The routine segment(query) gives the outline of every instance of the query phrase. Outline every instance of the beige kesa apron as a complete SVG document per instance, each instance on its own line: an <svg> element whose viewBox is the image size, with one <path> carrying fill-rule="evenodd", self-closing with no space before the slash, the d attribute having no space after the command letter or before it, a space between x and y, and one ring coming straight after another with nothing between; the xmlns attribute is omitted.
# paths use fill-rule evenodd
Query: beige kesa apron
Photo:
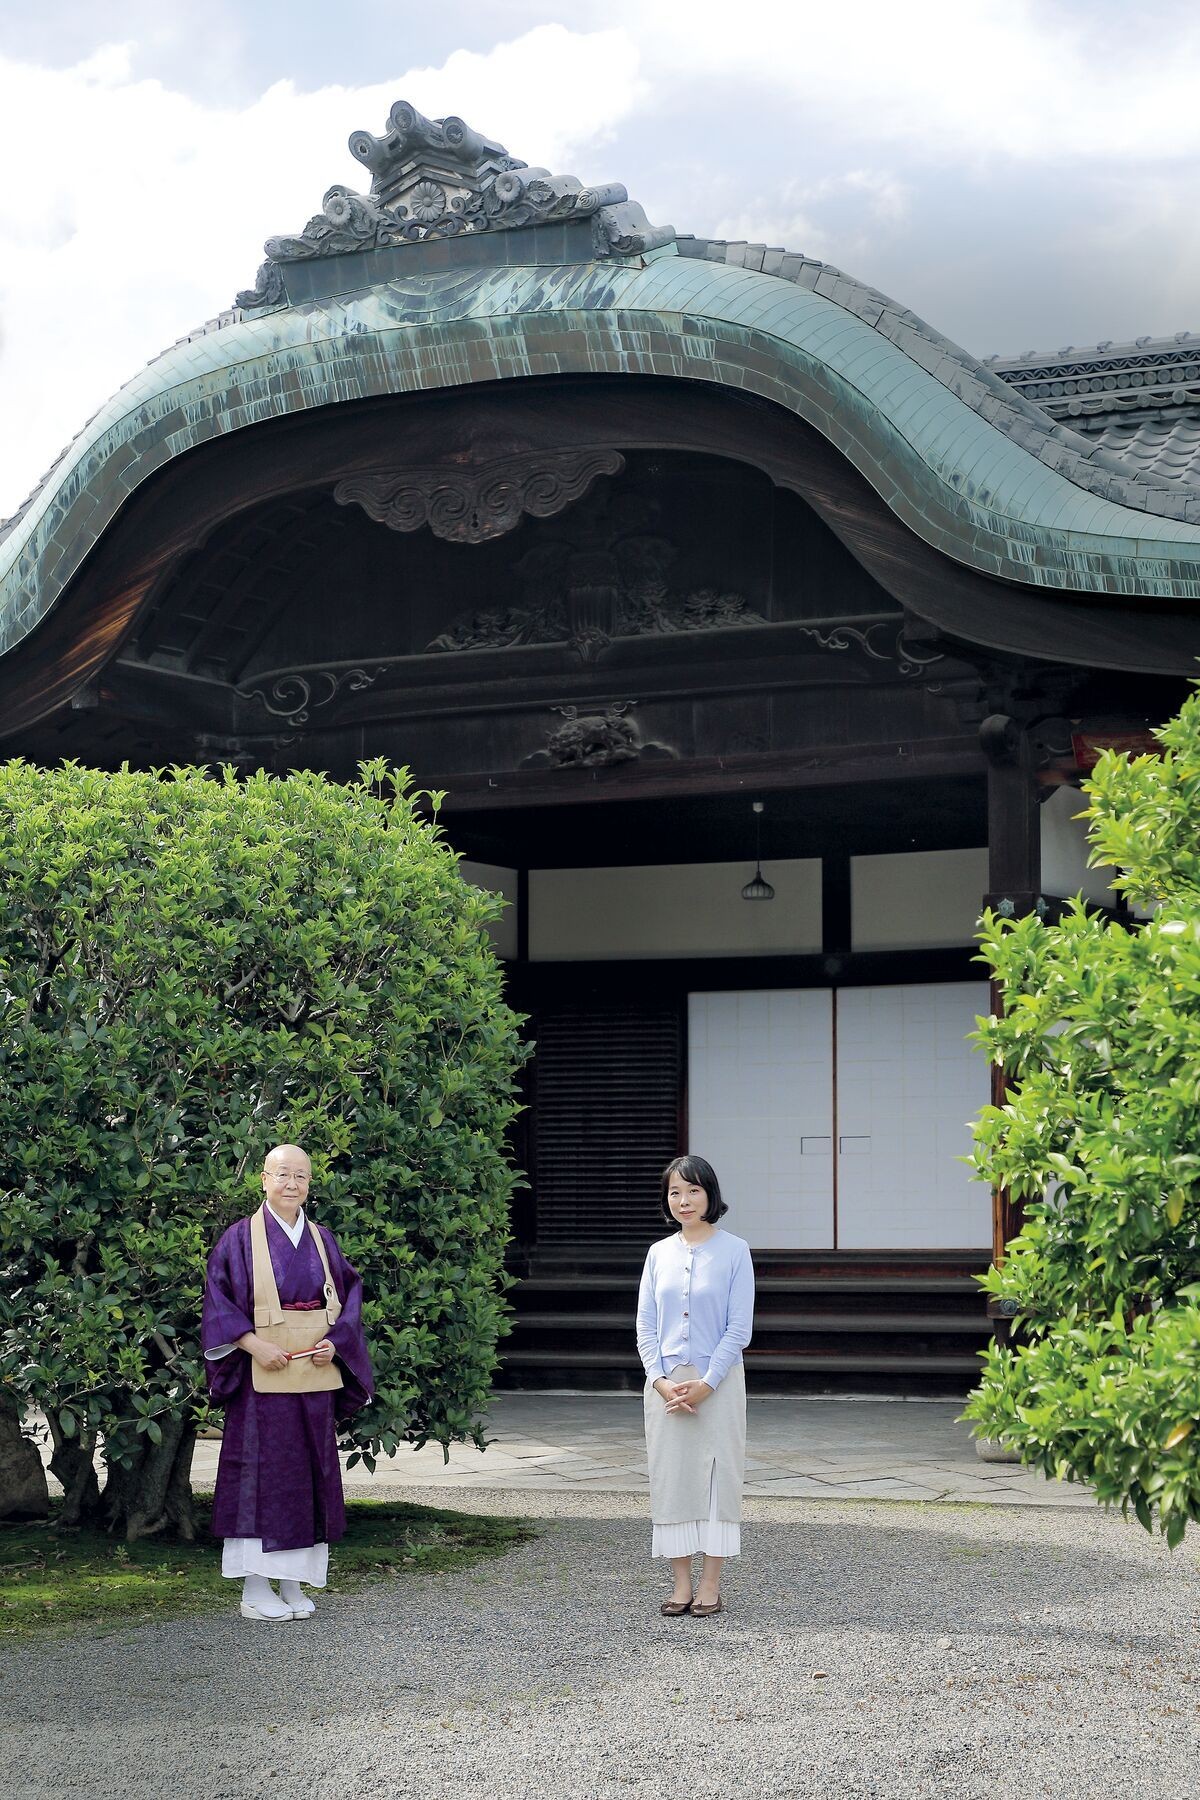
<svg viewBox="0 0 1200 1800"><path fill-rule="evenodd" d="M255 1334L288 1353L310 1349L326 1337L342 1311L333 1282L323 1238L313 1221L307 1221L324 1270L325 1305L319 1309L285 1312L281 1305L267 1238L264 1206L251 1217L250 1228L253 1269ZM344 1381L335 1360L324 1366L315 1366L308 1356L279 1370L267 1370L251 1358L252 1386L258 1392L286 1394L319 1392L340 1389Z"/></svg>
<svg viewBox="0 0 1200 1800"><path fill-rule="evenodd" d="M648 1380L643 1391L652 1520L657 1526L709 1520L714 1486L717 1504L714 1516L721 1521L740 1522L745 1459L746 1411L744 1369L740 1359L729 1370L713 1394L692 1413L667 1413L663 1400ZM669 1371L669 1379L680 1382L701 1377L698 1369L686 1363Z"/></svg>

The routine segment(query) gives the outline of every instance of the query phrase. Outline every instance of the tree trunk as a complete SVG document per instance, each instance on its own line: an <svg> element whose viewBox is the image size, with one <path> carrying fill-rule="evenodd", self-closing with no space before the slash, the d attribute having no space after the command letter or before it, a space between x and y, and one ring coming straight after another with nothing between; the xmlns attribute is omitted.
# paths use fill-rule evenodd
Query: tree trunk
<svg viewBox="0 0 1200 1800"><path fill-rule="evenodd" d="M24 1435L20 1412L13 1395L0 1389L0 1518L45 1518L49 1511L49 1493L41 1458L33 1441Z"/></svg>
<svg viewBox="0 0 1200 1800"><path fill-rule="evenodd" d="M94 1466L96 1439L94 1432L66 1438L51 1411L48 1415L52 1442L51 1471L64 1489L61 1523L66 1526L78 1526L94 1522L99 1512L100 1504L99 1485Z"/></svg>
<svg viewBox="0 0 1200 1800"><path fill-rule="evenodd" d="M146 1439L131 1468L110 1462L102 1502L105 1521L110 1532L121 1533L128 1542L169 1531L188 1542L195 1540L196 1524L190 1476L196 1434L190 1419L182 1417L161 1420L162 1438L157 1446Z"/></svg>

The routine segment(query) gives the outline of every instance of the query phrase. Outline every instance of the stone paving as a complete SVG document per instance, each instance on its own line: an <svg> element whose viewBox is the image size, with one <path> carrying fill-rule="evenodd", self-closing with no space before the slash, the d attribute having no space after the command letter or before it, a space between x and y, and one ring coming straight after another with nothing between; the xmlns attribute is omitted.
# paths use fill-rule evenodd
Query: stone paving
<svg viewBox="0 0 1200 1800"><path fill-rule="evenodd" d="M1013 1464L981 1462L957 1402L839 1398L751 1398L748 1403L747 1498L887 1499L1041 1506L1095 1506L1090 1489L1056 1482ZM497 1394L487 1421L488 1449L482 1454L472 1446L453 1446L447 1463L437 1445L379 1461L374 1477L358 1465L345 1473L347 1491L361 1498L397 1486L457 1493L472 1489L645 1494L648 1489L640 1394L552 1393ZM193 1475L196 1487L209 1488L214 1482L220 1442L208 1439L197 1446Z"/></svg>

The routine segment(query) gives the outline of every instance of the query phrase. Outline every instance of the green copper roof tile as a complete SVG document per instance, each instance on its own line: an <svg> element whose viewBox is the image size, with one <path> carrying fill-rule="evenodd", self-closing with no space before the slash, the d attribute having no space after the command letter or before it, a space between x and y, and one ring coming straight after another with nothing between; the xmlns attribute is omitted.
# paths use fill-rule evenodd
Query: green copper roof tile
<svg viewBox="0 0 1200 1800"><path fill-rule="evenodd" d="M990 393L973 406L963 398L974 378L944 345L901 320L892 339L860 316L862 292L844 278L830 285L844 302L769 274L690 256L662 254L641 262L453 268L244 317L170 348L103 407L0 545L0 639L42 618L106 520L154 467L208 439L311 406L546 372L668 375L745 389L790 407L842 449L913 531L957 559L1000 575L1068 589L1194 596L1200 579L1200 525L1138 511L1075 483L1072 472L1119 493L1126 479L1088 468L1077 449L1033 425L1003 431L986 416ZM57 564L46 554L52 537L62 556Z"/></svg>
<svg viewBox="0 0 1200 1800"><path fill-rule="evenodd" d="M1101 539L1103 534L1098 530L1102 523L1104 502L1088 494L1080 506L1073 530L1079 532L1094 533Z"/></svg>

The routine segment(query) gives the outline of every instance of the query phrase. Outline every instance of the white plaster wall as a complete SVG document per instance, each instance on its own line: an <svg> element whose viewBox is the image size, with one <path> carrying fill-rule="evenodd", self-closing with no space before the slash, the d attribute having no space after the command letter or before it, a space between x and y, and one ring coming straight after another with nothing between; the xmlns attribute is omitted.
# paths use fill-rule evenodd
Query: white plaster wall
<svg viewBox="0 0 1200 1800"><path fill-rule="evenodd" d="M989 1064L966 1040L989 1005L987 983L981 981L943 984L910 984L838 990L837 1004L838 1248L983 1248L991 1243L991 1193L960 1160L972 1147L970 1122L989 1098Z"/></svg>
<svg viewBox="0 0 1200 1800"><path fill-rule="evenodd" d="M529 952L531 960L602 960L817 952L821 947L821 865L819 859L770 862L763 873L777 892L773 902L748 902L741 899L741 888L754 876L752 862L605 868L532 870L529 875Z"/></svg>
<svg viewBox="0 0 1200 1800"><path fill-rule="evenodd" d="M828 989L701 993L689 995L688 1148L712 1162L730 1207L729 1228L759 1249L828 1248L832 1246L833 1186L832 996Z"/></svg>
<svg viewBox="0 0 1200 1800"><path fill-rule="evenodd" d="M855 951L943 948L972 944L987 887L988 853L986 847L851 857L852 945Z"/></svg>
<svg viewBox="0 0 1200 1800"><path fill-rule="evenodd" d="M1041 845L1041 890L1045 894L1069 898L1080 892L1087 898L1099 904L1112 905L1116 899L1110 884L1113 871L1110 865L1089 869L1087 865L1086 821L1075 817L1088 803L1087 797L1073 787L1063 786L1055 789L1039 809Z"/></svg>
<svg viewBox="0 0 1200 1800"><path fill-rule="evenodd" d="M459 867L463 880L476 887L503 895L507 903L499 919L490 923L487 928L497 954L501 959L516 959L518 952L518 876L516 870L503 867L460 859Z"/></svg>

